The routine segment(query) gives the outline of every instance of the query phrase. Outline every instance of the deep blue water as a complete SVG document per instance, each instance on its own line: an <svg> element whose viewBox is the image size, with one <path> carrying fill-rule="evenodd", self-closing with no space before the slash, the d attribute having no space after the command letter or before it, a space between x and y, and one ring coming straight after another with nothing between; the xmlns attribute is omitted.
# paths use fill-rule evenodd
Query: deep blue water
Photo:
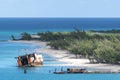
<svg viewBox="0 0 120 80"><path fill-rule="evenodd" d="M74 29L74 27L76 27L80 29L87 30L93 30L94 28L94 30L98 29L96 30L102 29L100 30L109 29L120 29L120 18L0 18L0 30L7 31L15 31L13 30L20 31L31 31L32 29L33 33L35 31L70 31Z"/></svg>
<svg viewBox="0 0 120 80"><path fill-rule="evenodd" d="M69 74L59 75L51 73L56 69L57 67L57 70L60 70L61 66L59 65L63 64L67 64L58 61L53 57L44 53L40 53L44 56L44 65L40 67L35 67L27 68L27 74L24 74L23 72L24 68L21 68L17 67L17 63L15 58L13 57L27 53L33 52L36 49L46 47L44 46L38 46L31 44L26 44L15 42L0 42L0 80L120 80L120 74ZM32 33L48 31L70 31L74 30L74 27L76 27L80 29L89 30L101 30L120 29L120 20L119 18L115 19L111 18L105 18L107 19L102 18L98 19L99 18L91 18L87 19L87 18L82 19L78 18L24 18L1 18L0 21L0 40L9 40L11 35L12 34L18 37L22 32L28 32L32 34ZM64 70L65 69L70 66L63 66ZM51 72L50 74L49 72L50 70ZM24 50L27 49L27 51ZM60 66L55 66L58 65Z"/></svg>
<svg viewBox="0 0 120 80"><path fill-rule="evenodd" d="M12 34L13 35L14 35L18 37L23 32L28 32L32 34L33 33L49 31L72 31L76 29L74 28L77 28L83 30L107 30L116 29L120 29L120 18L0 18L0 40L5 39L3 40L10 39Z"/></svg>

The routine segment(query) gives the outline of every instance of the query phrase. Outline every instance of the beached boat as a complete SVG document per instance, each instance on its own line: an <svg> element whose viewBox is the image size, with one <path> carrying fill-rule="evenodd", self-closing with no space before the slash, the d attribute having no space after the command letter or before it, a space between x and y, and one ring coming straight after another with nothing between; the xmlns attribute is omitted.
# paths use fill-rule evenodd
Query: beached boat
<svg viewBox="0 0 120 80"><path fill-rule="evenodd" d="M67 73L83 73L87 71L86 69L82 68L67 68Z"/></svg>
<svg viewBox="0 0 120 80"><path fill-rule="evenodd" d="M28 54L16 57L17 59L18 65L19 67L26 66L31 66L29 67L34 66L39 66L43 65L43 58L41 54L31 53L33 54Z"/></svg>
<svg viewBox="0 0 120 80"><path fill-rule="evenodd" d="M55 71L54 74L64 74L77 73L83 73L87 72L87 70L83 68L67 68L67 71Z"/></svg>
<svg viewBox="0 0 120 80"><path fill-rule="evenodd" d="M59 72L54 72L54 74L65 74L67 72L63 71L57 71Z"/></svg>

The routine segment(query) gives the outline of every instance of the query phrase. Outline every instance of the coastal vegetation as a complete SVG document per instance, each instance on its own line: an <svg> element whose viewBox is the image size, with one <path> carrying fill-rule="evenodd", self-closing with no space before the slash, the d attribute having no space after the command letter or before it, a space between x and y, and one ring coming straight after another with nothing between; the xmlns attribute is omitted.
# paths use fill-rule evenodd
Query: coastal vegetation
<svg viewBox="0 0 120 80"><path fill-rule="evenodd" d="M117 30L113 29L111 30L98 30L100 31L95 30L91 30L92 32L96 32L105 33L120 33L120 30Z"/></svg>
<svg viewBox="0 0 120 80"><path fill-rule="evenodd" d="M12 40L16 40L14 35L11 35Z"/></svg>
<svg viewBox="0 0 120 80"><path fill-rule="evenodd" d="M21 40L31 40L32 38L30 34L25 32L21 34L22 36L21 35Z"/></svg>
<svg viewBox="0 0 120 80"><path fill-rule="evenodd" d="M87 58L89 59L91 63L107 63L116 64L120 64L120 37L119 30L111 30L104 32L106 31L87 31L76 29L75 31L69 32L51 32L37 33L38 36L40 36L39 40L42 41L49 42L48 45L52 47L50 48L58 49L62 49L67 50L73 54L77 55L76 56L76 58ZM33 38L28 33L24 33L23 35L22 33L22 38L20 39L26 40L24 39L29 40Z"/></svg>

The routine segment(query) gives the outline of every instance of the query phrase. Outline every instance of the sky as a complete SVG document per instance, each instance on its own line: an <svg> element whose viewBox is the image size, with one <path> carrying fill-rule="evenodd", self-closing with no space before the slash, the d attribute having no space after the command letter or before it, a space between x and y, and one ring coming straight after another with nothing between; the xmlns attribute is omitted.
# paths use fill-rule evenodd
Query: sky
<svg viewBox="0 0 120 80"><path fill-rule="evenodd" d="M0 0L0 17L120 17L120 0Z"/></svg>

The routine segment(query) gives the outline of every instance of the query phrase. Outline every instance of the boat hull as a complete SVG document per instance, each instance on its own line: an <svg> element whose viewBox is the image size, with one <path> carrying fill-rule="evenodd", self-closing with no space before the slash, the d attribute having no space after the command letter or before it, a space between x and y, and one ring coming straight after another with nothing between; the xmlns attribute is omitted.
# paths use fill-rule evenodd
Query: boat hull
<svg viewBox="0 0 120 80"><path fill-rule="evenodd" d="M41 66L43 65L43 59L42 55L33 53L34 54L28 54L20 56L17 57L18 66L21 67L25 66L28 67Z"/></svg>

